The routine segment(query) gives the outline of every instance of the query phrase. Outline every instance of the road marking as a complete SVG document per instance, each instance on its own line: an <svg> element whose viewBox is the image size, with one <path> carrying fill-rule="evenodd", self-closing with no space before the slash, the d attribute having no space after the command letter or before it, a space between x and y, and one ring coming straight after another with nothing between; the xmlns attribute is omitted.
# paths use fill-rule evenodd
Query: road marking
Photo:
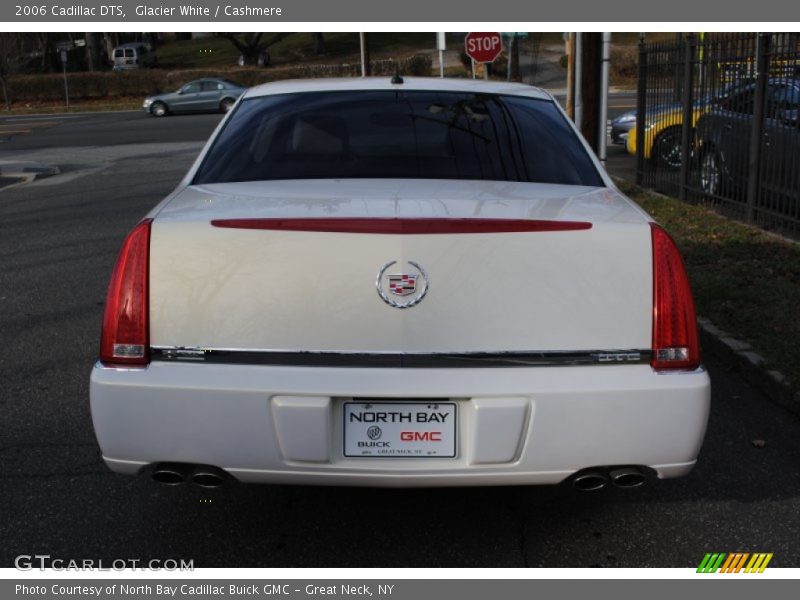
<svg viewBox="0 0 800 600"><path fill-rule="evenodd" d="M22 115L24 116L8 117L2 120L7 122L14 121L32 121L36 120L59 119L69 119L80 118L80 115L56 115L34 116L26 116Z"/></svg>
<svg viewBox="0 0 800 600"><path fill-rule="evenodd" d="M3 136L2 142L6 142L15 135L26 135L38 130L42 130L58 126L65 123L57 117L50 116L45 119L44 117L39 117L19 116L21 117L9 118L0 121L0 136Z"/></svg>
<svg viewBox="0 0 800 600"><path fill-rule="evenodd" d="M15 121L12 123L0 123L0 127L4 127L21 126L30 125L34 127L41 127L49 125L55 125L62 124L58 121Z"/></svg>

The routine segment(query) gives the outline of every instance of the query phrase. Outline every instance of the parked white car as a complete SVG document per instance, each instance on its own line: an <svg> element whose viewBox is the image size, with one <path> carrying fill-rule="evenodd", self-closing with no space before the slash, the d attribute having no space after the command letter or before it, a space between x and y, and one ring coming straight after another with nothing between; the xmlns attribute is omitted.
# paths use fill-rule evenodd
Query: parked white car
<svg viewBox="0 0 800 600"><path fill-rule="evenodd" d="M465 80L373 79L283 81L252 88L224 119L183 181L127 237L112 276L104 317L100 357L91 375L91 412L104 459L112 470L127 474L148 473L163 483L215 486L229 479L267 483L388 486L554 484L569 479L580 489L641 485L649 475L665 478L683 475L694 466L704 438L711 384L700 362L694 306L681 256L669 235L615 186L550 94L524 85Z"/></svg>

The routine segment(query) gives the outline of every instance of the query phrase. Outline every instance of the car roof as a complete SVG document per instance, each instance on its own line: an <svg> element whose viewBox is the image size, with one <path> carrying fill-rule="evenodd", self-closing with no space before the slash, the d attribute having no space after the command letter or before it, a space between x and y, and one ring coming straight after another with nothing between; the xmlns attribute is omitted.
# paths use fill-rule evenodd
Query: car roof
<svg viewBox="0 0 800 600"><path fill-rule="evenodd" d="M326 91L365 91L398 90L464 92L512 95L536 98L546 100L552 100L552 96L539 88L523 84L469 79L422 77L404 77L403 84L393 84L391 76L362 78L358 77L287 80L262 84L249 89L244 98L252 98L279 94Z"/></svg>
<svg viewBox="0 0 800 600"><path fill-rule="evenodd" d="M210 82L223 82L227 81L223 78L219 78L205 77L204 78L194 79L190 81L187 82L187 84L191 83Z"/></svg>

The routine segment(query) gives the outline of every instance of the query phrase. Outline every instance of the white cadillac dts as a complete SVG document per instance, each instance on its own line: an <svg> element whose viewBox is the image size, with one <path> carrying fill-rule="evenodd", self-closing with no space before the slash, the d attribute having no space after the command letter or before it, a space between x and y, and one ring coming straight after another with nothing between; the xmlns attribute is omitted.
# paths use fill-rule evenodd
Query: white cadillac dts
<svg viewBox="0 0 800 600"><path fill-rule="evenodd" d="M160 482L216 486L228 480L269 483L384 486L440 486L572 483L582 490L640 485L648 478L682 476L694 466L705 434L711 385L700 361L694 306L682 259L669 235L617 189L550 94L518 83L399 78L308 80L268 84L249 90L222 122L183 181L127 236L112 275L105 311L99 360L91 374L91 406L96 433L106 463L117 473L148 473Z"/></svg>

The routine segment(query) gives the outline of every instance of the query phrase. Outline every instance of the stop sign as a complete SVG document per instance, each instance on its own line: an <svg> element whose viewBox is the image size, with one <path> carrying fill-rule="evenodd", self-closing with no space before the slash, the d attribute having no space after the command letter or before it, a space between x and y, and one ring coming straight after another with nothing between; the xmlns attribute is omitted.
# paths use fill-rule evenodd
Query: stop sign
<svg viewBox="0 0 800 600"><path fill-rule="evenodd" d="M469 32L465 38L465 50L467 55L476 62L481 63L489 63L494 61L500 54L503 48L502 37L499 32Z"/></svg>

